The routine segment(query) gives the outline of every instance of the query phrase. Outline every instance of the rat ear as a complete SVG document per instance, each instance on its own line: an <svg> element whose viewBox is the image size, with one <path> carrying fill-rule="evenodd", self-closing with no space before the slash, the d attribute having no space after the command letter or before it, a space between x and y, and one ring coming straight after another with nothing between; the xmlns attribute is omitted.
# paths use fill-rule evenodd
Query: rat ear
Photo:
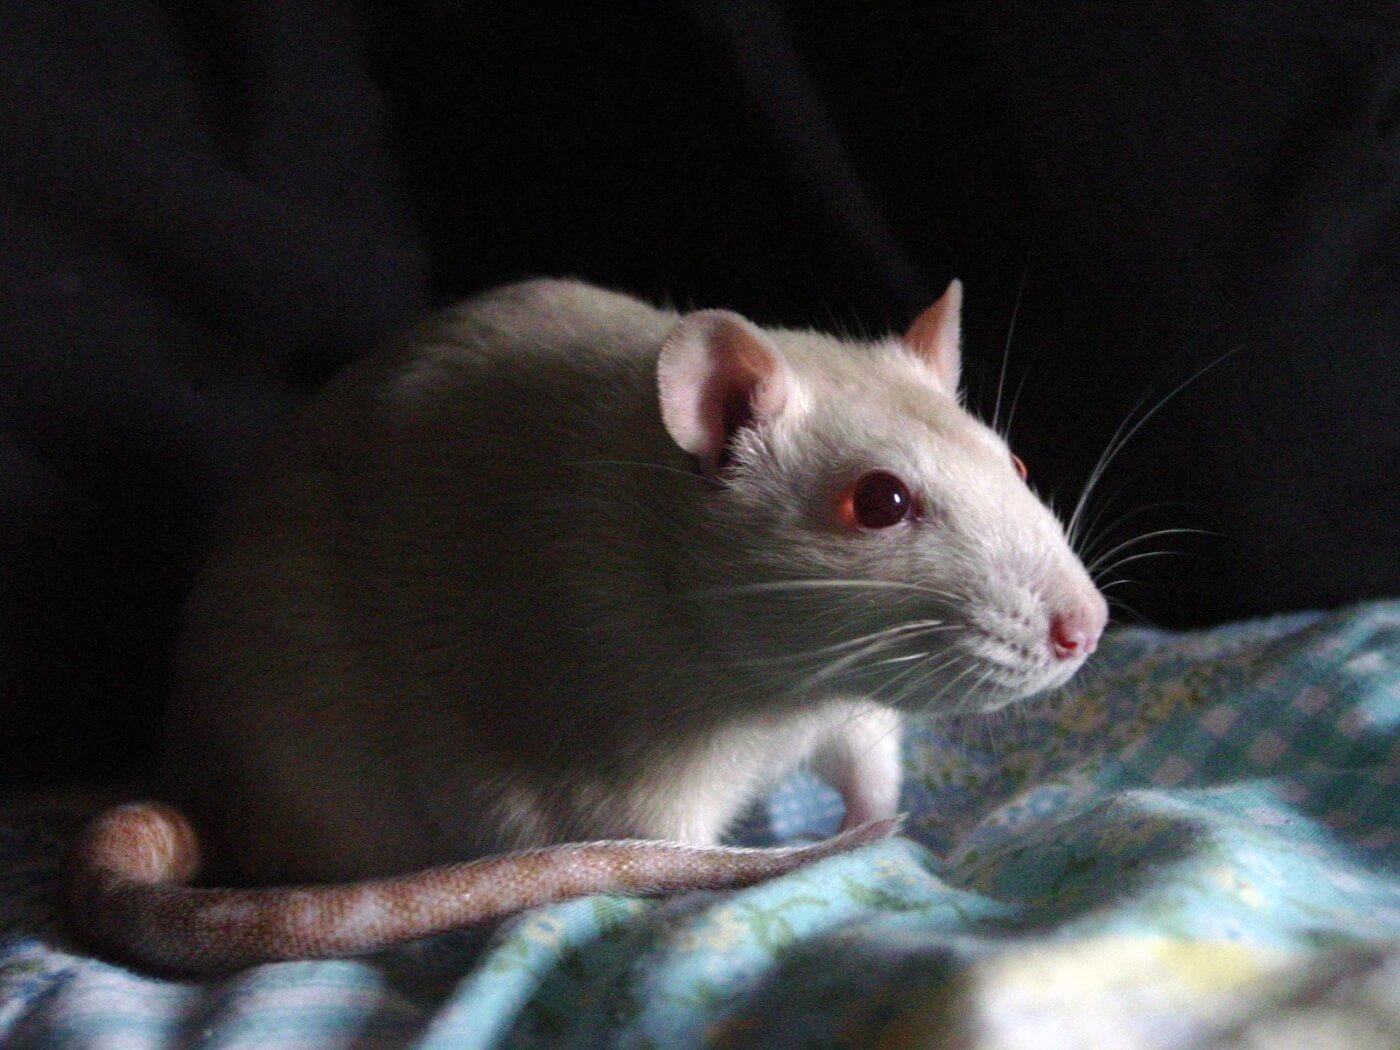
<svg viewBox="0 0 1400 1050"><path fill-rule="evenodd" d="M726 447L737 430L753 421L765 422L777 416L786 404L788 392L787 368L779 351L765 334L740 316L728 311L713 310L687 314L664 340L658 362L658 381L661 415L669 434L682 449L698 457L705 474L714 477L722 464Z"/></svg>
<svg viewBox="0 0 1400 1050"><path fill-rule="evenodd" d="M959 280L953 279L942 296L915 319L903 338L903 343L932 367L949 394L957 394L960 373L960 320L962 296L962 286Z"/></svg>

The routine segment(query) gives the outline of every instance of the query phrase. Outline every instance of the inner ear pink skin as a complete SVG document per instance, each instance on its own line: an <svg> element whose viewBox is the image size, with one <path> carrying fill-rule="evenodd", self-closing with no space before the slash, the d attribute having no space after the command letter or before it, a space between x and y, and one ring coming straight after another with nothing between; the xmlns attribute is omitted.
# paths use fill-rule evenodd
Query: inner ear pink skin
<svg viewBox="0 0 1400 1050"><path fill-rule="evenodd" d="M707 476L715 476L723 466L727 448L739 428L775 419L785 408L788 392L786 367L780 352L768 337L736 313L715 310L688 314L665 339L657 365L661 417L675 443L698 459Z"/></svg>
<svg viewBox="0 0 1400 1050"><path fill-rule="evenodd" d="M962 299L962 286L960 280L954 279L940 298L915 319L903 337L903 342L931 366L946 392L956 396L960 378L960 319Z"/></svg>

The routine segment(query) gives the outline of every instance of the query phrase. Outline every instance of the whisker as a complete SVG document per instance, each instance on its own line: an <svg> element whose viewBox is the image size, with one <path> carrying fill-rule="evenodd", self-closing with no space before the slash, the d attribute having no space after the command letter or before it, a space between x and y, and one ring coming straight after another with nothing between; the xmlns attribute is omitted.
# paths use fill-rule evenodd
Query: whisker
<svg viewBox="0 0 1400 1050"><path fill-rule="evenodd" d="M678 475L710 485L709 479L698 473L662 464L644 461L622 460L601 460L574 461L566 465L575 467L618 466L639 467Z"/></svg>
<svg viewBox="0 0 1400 1050"><path fill-rule="evenodd" d="M947 683L923 705L923 712L928 712L951 691L956 684L976 669L976 664L971 664ZM955 712L959 705L955 705Z"/></svg>
<svg viewBox="0 0 1400 1050"><path fill-rule="evenodd" d="M976 696L983 688L986 684L994 678L997 670L995 667L987 667L968 691L968 696ZM998 711L1006 711L1005 706ZM994 715L999 712L989 712Z"/></svg>
<svg viewBox="0 0 1400 1050"><path fill-rule="evenodd" d="M1103 562L1121 552L1127 550L1140 543L1163 536L1189 534L1218 536L1222 534L1208 530L1194 528L1177 527L1155 530L1122 542L1102 553L1097 555L1086 566L1092 577Z"/></svg>
<svg viewBox="0 0 1400 1050"><path fill-rule="evenodd" d="M1010 436L1016 416L1017 409L1021 401L1021 397L1029 376L1040 359L1040 352L1038 348L1026 365L1012 398L1003 435Z"/></svg>
<svg viewBox="0 0 1400 1050"><path fill-rule="evenodd" d="M831 592L854 592L899 591L955 604L962 604L969 600L967 595L953 590L945 590L918 583L884 580L858 579L798 579L727 585L695 589L687 592L687 596L706 600L816 591Z"/></svg>
<svg viewBox="0 0 1400 1050"><path fill-rule="evenodd" d="M1123 566L1141 560L1157 557L1169 556L1190 557L1192 552L1165 549L1161 550L1144 552L1126 557L1105 568L1104 572L1115 572Z"/></svg>
<svg viewBox="0 0 1400 1050"><path fill-rule="evenodd" d="M902 640L921 637L925 633L935 633L950 626L940 622L917 627L905 624L873 633L857 641L864 642L855 651L835 660L806 677L798 685L799 690L806 690L856 665L865 657L888 649Z"/></svg>
<svg viewBox="0 0 1400 1050"><path fill-rule="evenodd" d="M834 673L838 673L859 664L862 658L894 647L903 641L919 641L940 631L958 630L955 624L938 623L931 620L924 626L906 624L862 636L856 640L839 643L788 657L773 657L769 661L778 664L834 655L859 646L858 652L850 652L839 660L839 665L829 665L819 669L812 678L799 683L799 687L809 687L824 681ZM881 662L903 661L907 657L890 657ZM866 669L880 664L867 664Z"/></svg>
<svg viewBox="0 0 1400 1050"><path fill-rule="evenodd" d="M1122 481L1107 498L1103 500L1087 522L1082 521L1077 525L1081 532L1071 540L1067 532L1067 541L1082 561L1091 556L1097 545L1110 539L1116 529L1135 516L1145 512L1149 508L1139 507L1120 514L1109 526L1100 531L1099 526L1104 517L1123 494L1129 483Z"/></svg>
<svg viewBox="0 0 1400 1050"><path fill-rule="evenodd" d="M919 668L919 672L915 678L907 683L887 701L893 706L903 708L916 693L928 682L934 679L945 670L956 665L961 661L967 659L965 654L956 653L931 668L926 666Z"/></svg>
<svg viewBox="0 0 1400 1050"><path fill-rule="evenodd" d="M973 664L956 676L941 693L940 697L945 696L965 678L970 674L977 670L977 665ZM960 711L967 710L967 698L972 695L972 689L967 689L954 702L953 710Z"/></svg>
<svg viewBox="0 0 1400 1050"><path fill-rule="evenodd" d="M1121 599L1105 595L1111 607L1126 613L1133 618L1131 624L1154 628L1158 625L1139 610ZM1117 581L1121 582L1136 582L1134 581ZM1100 588L1102 592L1105 588Z"/></svg>
<svg viewBox="0 0 1400 1050"><path fill-rule="evenodd" d="M1027 248L1028 257L1019 281L1013 305L1006 338L1004 344L993 415L992 429L1000 433L999 424L1005 380L1008 369L1010 350L1017 324L1030 268L1029 264L1030 244Z"/></svg>
<svg viewBox="0 0 1400 1050"><path fill-rule="evenodd" d="M906 669L899 674L882 683L871 694L878 698L882 692L894 691L893 698L888 702L897 707L920 685L936 674L943 668L949 666L963 657L956 653L930 671L927 666L931 659L937 659L948 655L946 649L935 652L924 653L925 659L915 666ZM915 675L914 681L901 688L897 688L901 679L907 678L911 673Z"/></svg>
<svg viewBox="0 0 1400 1050"><path fill-rule="evenodd" d="M1003 755L997 743L994 729L996 712L992 712L989 717L981 718L987 737L989 750L991 751L994 763L1000 767L1003 762ZM990 675L990 671L984 671L969 693L974 695L986 682Z"/></svg>
<svg viewBox="0 0 1400 1050"><path fill-rule="evenodd" d="M941 631L958 629L955 625L936 620L910 621L825 646L765 657L758 657L743 661L746 666L777 666L789 663L801 663L812 659L841 653L853 648L868 646L872 643L888 640L892 643L907 637L911 639Z"/></svg>
<svg viewBox="0 0 1400 1050"><path fill-rule="evenodd" d="M1161 501L1132 509L1121 514L1100 532L1098 532L1099 522L1115 500L1121 496L1126 485L1122 485L1105 501L1084 529L1085 538L1082 550L1075 550L1086 563L1092 558L1099 556L1099 545L1109 541L1110 537L1129 520L1144 514L1171 507L1182 507L1187 505L1179 501ZM1097 532L1100 539L1089 539Z"/></svg>
<svg viewBox="0 0 1400 1050"><path fill-rule="evenodd" d="M1127 585L1137 585L1140 581L1134 579L1124 578L1119 579L1112 580L1098 586L1102 594L1115 587Z"/></svg>
<svg viewBox="0 0 1400 1050"><path fill-rule="evenodd" d="M886 658L868 665L868 669L874 669L879 667L919 660L926 658L932 654L928 651L906 655Z"/></svg>
<svg viewBox="0 0 1400 1050"><path fill-rule="evenodd" d="M1108 467L1138 432L1164 407L1191 385L1243 348L1242 344L1232 348L1200 368L1175 387L1133 423L1133 416L1145 405L1147 394L1143 395L1117 427L1085 484L1066 530L1073 546L1078 524L1091 493Z"/></svg>

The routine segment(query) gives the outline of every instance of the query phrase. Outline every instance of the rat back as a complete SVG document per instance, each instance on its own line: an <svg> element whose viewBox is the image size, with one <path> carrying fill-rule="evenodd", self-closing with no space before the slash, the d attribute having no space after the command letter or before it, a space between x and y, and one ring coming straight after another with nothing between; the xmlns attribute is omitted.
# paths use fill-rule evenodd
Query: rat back
<svg viewBox="0 0 1400 1050"><path fill-rule="evenodd" d="M537 281L497 290L436 318L333 383L264 456L191 600L169 741L171 782L214 844L215 859L245 879L335 879L383 874L515 848L581 839L646 838L712 844L741 807L799 762L813 757L863 817L891 816L898 785L894 708L925 702L952 709L996 706L1065 681L1091 649L1104 623L1103 603L1051 515L1018 478L1005 443L957 404L957 285L900 338L858 345L809 332L765 331L721 310L682 316L575 282Z"/></svg>
<svg viewBox="0 0 1400 1050"><path fill-rule="evenodd" d="M714 712L684 710L699 678L716 690L735 687L716 667L704 665L681 595L695 586L695 505L708 488L666 434L655 410L656 349L677 316L583 284L541 281L493 293L430 321L397 346L351 369L316 400L263 456L190 600L168 737L169 783L205 833L216 866L244 881L358 878L572 839L642 837L711 842L736 809L736 784L747 794L801 760L830 718L819 710L795 720L756 712L720 728ZM708 772L717 760L736 777L719 790Z"/></svg>

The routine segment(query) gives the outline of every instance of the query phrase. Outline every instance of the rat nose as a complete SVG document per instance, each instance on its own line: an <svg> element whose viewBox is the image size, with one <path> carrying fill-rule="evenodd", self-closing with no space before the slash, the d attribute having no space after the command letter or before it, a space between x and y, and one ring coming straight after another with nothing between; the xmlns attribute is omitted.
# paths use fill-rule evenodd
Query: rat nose
<svg viewBox="0 0 1400 1050"><path fill-rule="evenodd" d="M1083 604L1065 611L1057 612L1052 618L1049 631L1049 645L1055 657L1060 660L1066 660L1085 657L1094 651L1105 625L1105 615L1096 605Z"/></svg>

